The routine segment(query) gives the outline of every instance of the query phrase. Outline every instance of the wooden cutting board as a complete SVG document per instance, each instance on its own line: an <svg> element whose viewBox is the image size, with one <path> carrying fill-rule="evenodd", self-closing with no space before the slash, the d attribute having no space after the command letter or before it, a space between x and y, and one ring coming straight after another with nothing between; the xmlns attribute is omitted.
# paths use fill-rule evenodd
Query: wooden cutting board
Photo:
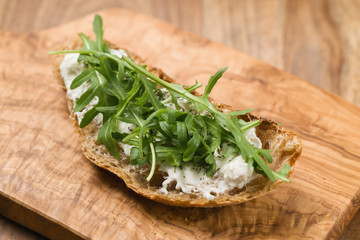
<svg viewBox="0 0 360 240"><path fill-rule="evenodd" d="M73 128L66 105L65 96L53 76L47 51L54 50L65 41L73 39L79 31L91 35L93 14L65 25L35 33L19 34L0 31L0 213L52 239L71 239L82 238L105 239L255 239L330 239L338 236L360 205L360 109L335 95L259 61L238 51L180 30L161 21L122 9L113 9L100 12L104 20L105 38L136 53L181 83L190 84L196 79L205 84L209 76L222 66L228 65L229 69L211 94L216 101L229 104L238 108L255 108L254 114L263 116L281 122L283 126L297 133L303 141L303 153L297 164L290 184L284 184L268 195L236 206L210 209L171 207L145 199L126 188L125 184L116 177L94 166L83 157L80 145Z"/></svg>

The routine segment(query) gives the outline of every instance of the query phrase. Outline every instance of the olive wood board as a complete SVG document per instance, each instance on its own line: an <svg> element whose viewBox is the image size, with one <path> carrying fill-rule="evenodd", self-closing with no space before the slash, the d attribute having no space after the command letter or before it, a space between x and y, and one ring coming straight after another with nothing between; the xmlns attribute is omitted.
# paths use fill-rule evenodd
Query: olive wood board
<svg viewBox="0 0 360 240"><path fill-rule="evenodd" d="M303 142L303 152L295 167L295 171L290 183L284 184L268 195L234 206L207 209L171 207L143 198L126 187L122 180L90 163L84 157L67 109L65 95L53 75L48 51L57 49L60 45L77 37L77 33L82 32L92 36L93 14L67 24L38 32L17 34L2 31L0 41L0 214L28 227L49 238L57 239L229 239L333 239L339 235L359 207L360 171L360 109L337 96L238 51L181 30L153 18L122 9L110 9L99 12L103 18L106 39L137 54L153 65L162 69L179 83L190 84L196 79L205 85L208 78L222 66L230 66L210 95L218 102L225 103L240 109L254 108L254 114L281 122L284 127L297 133Z"/></svg>

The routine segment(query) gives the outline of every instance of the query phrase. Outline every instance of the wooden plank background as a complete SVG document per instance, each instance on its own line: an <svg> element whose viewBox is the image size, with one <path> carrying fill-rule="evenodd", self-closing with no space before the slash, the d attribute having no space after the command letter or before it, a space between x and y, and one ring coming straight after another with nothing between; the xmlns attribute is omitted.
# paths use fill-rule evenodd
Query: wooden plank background
<svg viewBox="0 0 360 240"><path fill-rule="evenodd" d="M360 107L360 69L359 65L360 57L360 1L343 0L315 1L308 0L296 1L243 1L227 0L223 1L209 0L184 0L180 1L140 0L124 1L105 0L101 1L79 0L55 0L51 1L41 0L0 0L0 29L16 32L27 32L39 30L59 25L98 10L113 7L123 7L162 19L180 28L196 33L205 37L235 48L337 94ZM0 217L0 238L9 239L41 239L37 235ZM339 239L359 239L360 233L360 212L359 212Z"/></svg>

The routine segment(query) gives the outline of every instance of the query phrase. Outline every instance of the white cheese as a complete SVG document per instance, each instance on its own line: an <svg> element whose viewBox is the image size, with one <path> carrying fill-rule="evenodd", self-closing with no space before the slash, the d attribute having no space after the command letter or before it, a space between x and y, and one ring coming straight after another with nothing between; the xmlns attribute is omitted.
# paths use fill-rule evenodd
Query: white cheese
<svg viewBox="0 0 360 240"><path fill-rule="evenodd" d="M60 66L60 72L65 84L67 91L68 98L73 101L75 107L76 102L84 92L88 89L90 85L89 81L85 82L80 86L72 90L70 86L75 77L79 75L85 68L84 64L77 61L79 54L77 53L72 53L70 54L66 54ZM98 98L96 95L92 100L82 111L74 113L78 120L79 124L83 118L85 113L98 103ZM125 50L115 50L111 49L110 52L115 55L121 58L123 56L127 56ZM103 118L101 113L94 118L95 123L101 126ZM128 125L124 125L124 134L128 129L133 126Z"/></svg>
<svg viewBox="0 0 360 240"><path fill-rule="evenodd" d="M137 127L133 124L120 121L117 122L117 127L118 127L117 129L119 133L124 133L129 134Z"/></svg>
<svg viewBox="0 0 360 240"><path fill-rule="evenodd" d="M123 149L124 153L126 156L130 156L131 151L131 147L132 149L133 145L131 145L120 142L120 144L119 142L121 148Z"/></svg>
<svg viewBox="0 0 360 240"><path fill-rule="evenodd" d="M171 95L167 89L165 88L161 88L157 90L160 92L161 92L161 97L157 95L159 100L162 101L170 97L171 97Z"/></svg>
<svg viewBox="0 0 360 240"><path fill-rule="evenodd" d="M192 112L190 113L194 115L197 114L196 108L194 104L190 102L187 99L180 97L177 98L177 103L181 111L188 112ZM166 88L162 88L158 90L160 90L162 97L157 96L159 100L162 101L170 97L171 95L167 89ZM167 108L168 108L176 110L175 104L172 102L168 103L166 103L163 105ZM203 110L198 113L202 116L208 115L212 115L208 112L209 111Z"/></svg>
<svg viewBox="0 0 360 240"><path fill-rule="evenodd" d="M177 97L177 102L180 108L185 112L192 112L196 111L196 109L193 103L190 102L186 99L179 97L178 99Z"/></svg>
<svg viewBox="0 0 360 240"><path fill-rule="evenodd" d="M110 53L119 57L120 58L122 58L124 56L128 56L126 52L125 51L121 49L117 50L113 49L110 49Z"/></svg>
<svg viewBox="0 0 360 240"><path fill-rule="evenodd" d="M60 65L60 72L65 84L67 91L68 98L73 101L75 107L76 100L77 101L83 93L87 90L90 85L88 81L84 83L76 89L70 89L70 86L75 77L79 75L85 68L85 65L77 61L79 54L77 53L73 53L64 55L64 59ZM90 109L97 104L99 98L95 96L89 104L80 112L74 113L77 117L79 124L83 118L85 113ZM102 114L98 114L94 120L97 124L102 124Z"/></svg>
<svg viewBox="0 0 360 240"><path fill-rule="evenodd" d="M171 103L165 103L164 105L166 108L176 110L176 107L174 103L170 102Z"/></svg>
<svg viewBox="0 0 360 240"><path fill-rule="evenodd" d="M227 144L223 144L222 148L217 149L214 155L218 171L211 178L206 176L204 172L197 169L190 165L186 165L181 168L167 165L160 166L159 170L165 172L169 175L162 184L161 192L167 194L167 188L170 183L176 181L176 185L175 188L185 193L197 193L201 194L206 198L210 200L214 199L217 196L235 188L241 189L249 182L252 180L255 175L253 167L248 165L240 155L232 155L226 158L223 157L227 150ZM250 143L255 146L261 148L261 141L256 137L255 127L245 132L245 136Z"/></svg>

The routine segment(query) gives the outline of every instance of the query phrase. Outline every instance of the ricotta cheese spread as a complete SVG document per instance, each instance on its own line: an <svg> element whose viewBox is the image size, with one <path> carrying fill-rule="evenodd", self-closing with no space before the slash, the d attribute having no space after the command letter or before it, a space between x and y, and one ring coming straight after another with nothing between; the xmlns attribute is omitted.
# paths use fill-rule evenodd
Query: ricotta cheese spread
<svg viewBox="0 0 360 240"><path fill-rule="evenodd" d="M73 101L75 107L76 102L80 97L90 86L89 80L84 83L76 89L70 89L70 86L73 80L85 69L85 65L77 61L80 54L78 53L72 53L70 54L66 54L60 66L60 73L64 81L67 91L68 98ZM74 113L78 120L79 124L83 118L85 113L98 103L98 98L96 95L92 100L82 111ZM126 52L123 50L118 50L110 49L111 54L115 55L119 57L126 56ZM126 123L119 124L123 129L123 133L128 133L129 129L135 125L130 126ZM94 118L95 123L101 126L103 118L101 113Z"/></svg>
<svg viewBox="0 0 360 240"><path fill-rule="evenodd" d="M176 182L175 189L180 190L185 193L199 193L209 200L213 199L217 196L235 188L241 189L255 177L254 168L248 165L242 157L241 155L233 154L226 158L223 157L228 149L228 145L224 144L216 150L214 155L216 163L218 169L212 177L207 177L204 171L199 171L191 165L185 165L181 167L177 167L166 165L160 166L159 170L167 173L168 177L162 184L161 192L166 194L168 193L167 189L170 183ZM249 143L261 149L262 145L260 139L256 136L255 127L244 132L244 134Z"/></svg>
<svg viewBox="0 0 360 240"><path fill-rule="evenodd" d="M169 193L167 189L170 183L176 182L175 188L185 193L197 193L201 194L210 201L219 195L235 188L241 189L254 178L255 175L253 167L248 165L241 155L233 154L225 158L224 156L228 149L227 144L224 144L216 150L214 155L216 163L218 169L212 177L207 177L203 170L199 170L192 165L185 165L181 167L182 168L168 165L161 165L159 170L167 173L168 175L162 184L161 191L165 194ZM85 65L77 61L79 54L74 53L70 54L66 54L63 61L60 66L60 72L66 86L68 98L75 103L91 84L87 81L74 90L70 89L71 82L85 69ZM249 143L261 149L261 140L256 136L255 127L246 131L244 134ZM180 108L184 111L188 111L196 113L196 110L192 103L183 98L178 98L177 102ZM119 121L118 124L118 131L121 133L130 133L135 127L135 125ZM95 97L83 111L75 113L80 123L87 111L97 104L99 98ZM125 155L130 156L130 151L133 146L128 144L120 143L120 147L124 150ZM110 49L111 53L119 57L126 55L125 50L116 50ZM161 89L162 95L159 99L163 100L171 96L165 88ZM102 114L98 114L94 120L97 125L102 126ZM175 103L166 103L165 107L175 109ZM208 114L206 111L199 114Z"/></svg>

